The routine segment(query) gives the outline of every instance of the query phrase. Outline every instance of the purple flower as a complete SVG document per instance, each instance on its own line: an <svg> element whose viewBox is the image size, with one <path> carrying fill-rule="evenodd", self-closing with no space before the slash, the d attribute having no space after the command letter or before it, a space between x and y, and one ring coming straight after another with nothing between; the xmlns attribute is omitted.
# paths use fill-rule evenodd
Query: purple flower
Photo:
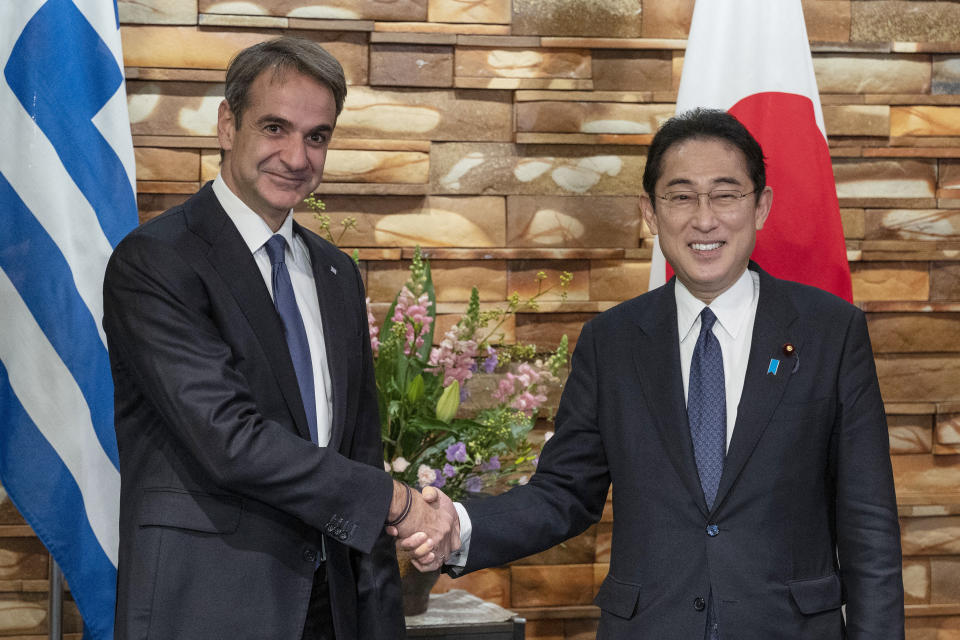
<svg viewBox="0 0 960 640"><path fill-rule="evenodd" d="M449 462L466 462L467 460L466 447L464 442L456 442L450 446L445 450L446 458Z"/></svg>
<svg viewBox="0 0 960 640"><path fill-rule="evenodd" d="M452 478L457 474L457 470L453 466L448 463L443 466L442 475L448 478Z"/></svg>
<svg viewBox="0 0 960 640"><path fill-rule="evenodd" d="M470 397L470 390L465 385L460 387L460 400L461 404L467 401Z"/></svg>
<svg viewBox="0 0 960 640"><path fill-rule="evenodd" d="M443 476L439 469L434 471L436 475L435 480L430 485L437 488L441 488L446 485L446 480Z"/></svg>
<svg viewBox="0 0 960 640"><path fill-rule="evenodd" d="M498 359L496 351L493 348L487 347L488 357L483 361L482 366L485 372L489 374L494 371L498 363Z"/></svg>
<svg viewBox="0 0 960 640"><path fill-rule="evenodd" d="M470 493L476 493L481 492L484 486L484 482L482 478L478 476L471 476L466 480L465 487L466 491Z"/></svg>
<svg viewBox="0 0 960 640"><path fill-rule="evenodd" d="M486 471L491 471L500 470L501 466L498 455L494 455L486 463L481 464L481 470Z"/></svg>

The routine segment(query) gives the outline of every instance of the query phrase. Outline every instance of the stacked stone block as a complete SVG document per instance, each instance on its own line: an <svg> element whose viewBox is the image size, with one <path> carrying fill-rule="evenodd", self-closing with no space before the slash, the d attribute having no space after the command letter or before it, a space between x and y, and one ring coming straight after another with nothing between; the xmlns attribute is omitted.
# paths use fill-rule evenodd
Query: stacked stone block
<svg viewBox="0 0 960 640"><path fill-rule="evenodd" d="M495 305L515 290L529 294L537 271L575 273L567 301L548 297L536 312L521 313L504 326L506 340L550 345L566 332L574 341L584 320L647 289L651 241L636 208L647 146L661 122L672 115L694 0L119 0L129 109L135 147L141 221L185 199L217 173L216 112L228 59L240 48L283 33L308 37L326 46L343 64L351 88L328 157L325 182L318 191L334 224L351 215L359 222L339 243L347 250L358 248L369 294L380 317L403 280L415 244L432 258L442 331L464 311L471 286L478 285L483 305ZM949 1L887 0L803 0L840 202L856 301L867 313L888 419L901 516L909 639L960 638L960 4ZM590 604L609 564L612 510L608 507L601 522L566 544L513 564L438 584L437 589L466 588L528 618L527 637L535 640L592 639L599 611ZM0 488L0 638L45 638L48 555ZM80 638L81 623L69 600L64 616L68 638ZM298 222L318 230L320 225L305 207L297 211Z"/></svg>

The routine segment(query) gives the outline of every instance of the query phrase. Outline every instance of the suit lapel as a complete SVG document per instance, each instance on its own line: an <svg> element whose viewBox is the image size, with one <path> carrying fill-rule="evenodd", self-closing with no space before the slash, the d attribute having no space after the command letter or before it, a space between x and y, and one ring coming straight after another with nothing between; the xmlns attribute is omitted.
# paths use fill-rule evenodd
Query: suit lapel
<svg viewBox="0 0 960 640"><path fill-rule="evenodd" d="M785 294L779 282L751 263L751 267L760 273L759 297L748 364L735 425L714 507L718 508L736 480L765 430L774 411L779 404L792 375L794 359L784 356L783 345L790 343L801 350L797 309ZM768 373L772 359L780 361L776 373Z"/></svg>
<svg viewBox="0 0 960 640"><path fill-rule="evenodd" d="M300 435L310 440L309 431L294 368L284 336L284 330L260 271L249 249L240 234L223 209L208 182L187 204L187 220L191 229L210 244L208 259L234 297L261 345L266 358L273 371L282 394Z"/></svg>
<svg viewBox="0 0 960 640"><path fill-rule="evenodd" d="M656 297L648 304L636 307L635 321L640 328L633 354L645 399L664 447L679 476L705 516L707 509L695 462L685 406L679 355L679 344L674 286L675 280L671 280L666 286L650 294Z"/></svg>
<svg viewBox="0 0 960 640"><path fill-rule="evenodd" d="M304 238L310 254L321 314L328 371L331 379L332 399L332 427L331 436L328 446L333 449L338 449L343 438L345 422L347 375L347 360L346 345L352 343L343 320L347 312L342 287L343 278L349 278L349 274L339 274L323 247L313 238L303 232L303 228L295 222L293 230Z"/></svg>

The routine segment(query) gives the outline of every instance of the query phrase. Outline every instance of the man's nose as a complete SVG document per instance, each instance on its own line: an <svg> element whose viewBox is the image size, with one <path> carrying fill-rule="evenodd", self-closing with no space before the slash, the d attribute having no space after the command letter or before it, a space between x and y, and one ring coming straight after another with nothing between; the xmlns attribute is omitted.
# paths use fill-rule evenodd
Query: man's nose
<svg viewBox="0 0 960 640"><path fill-rule="evenodd" d="M281 156L284 163L292 170L299 170L304 168L308 165L306 144L303 139L297 136L290 136L284 143Z"/></svg>
<svg viewBox="0 0 960 640"><path fill-rule="evenodd" d="M717 217L713 208L709 193L697 193L697 204L693 215L694 223L699 227L707 226L711 227L716 224Z"/></svg>

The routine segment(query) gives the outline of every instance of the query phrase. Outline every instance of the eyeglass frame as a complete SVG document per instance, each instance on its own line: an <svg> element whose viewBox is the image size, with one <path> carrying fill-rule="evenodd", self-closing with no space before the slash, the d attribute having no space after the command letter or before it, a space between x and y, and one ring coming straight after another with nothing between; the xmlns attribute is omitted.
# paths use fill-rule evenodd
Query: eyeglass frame
<svg viewBox="0 0 960 640"><path fill-rule="evenodd" d="M690 210L692 211L700 207L700 196L707 196L707 200L711 210L715 210L713 207L713 202L710 197L711 193L719 191L740 194L737 198L738 203L748 196L758 193L759 190L755 188L751 192L743 193L736 189L726 189L718 187L707 192L697 192L693 190L682 190L668 191L661 195L654 194L654 197L664 201L666 207L676 206L671 204L668 197L670 194L681 193L695 194L697 197L696 208Z"/></svg>

